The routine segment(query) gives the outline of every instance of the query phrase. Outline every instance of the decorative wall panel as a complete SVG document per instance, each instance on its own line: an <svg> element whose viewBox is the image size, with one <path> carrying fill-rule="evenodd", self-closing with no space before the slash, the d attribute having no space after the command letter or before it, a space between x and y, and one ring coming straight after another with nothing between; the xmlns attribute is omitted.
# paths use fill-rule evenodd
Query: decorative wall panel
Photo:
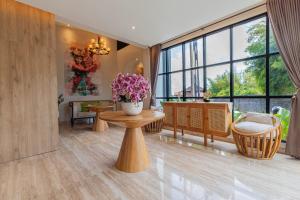
<svg viewBox="0 0 300 200"><path fill-rule="evenodd" d="M58 144L59 137L58 132L57 84L57 78L55 52L55 17L51 14L17 2L13 0L0 0L0 22L1 26L0 35L0 163L55 150Z"/></svg>

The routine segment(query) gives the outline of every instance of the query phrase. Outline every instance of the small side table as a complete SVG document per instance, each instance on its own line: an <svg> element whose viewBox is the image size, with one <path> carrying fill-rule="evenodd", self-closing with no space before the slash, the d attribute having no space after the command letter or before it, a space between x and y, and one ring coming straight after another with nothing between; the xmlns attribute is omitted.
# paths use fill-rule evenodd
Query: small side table
<svg viewBox="0 0 300 200"><path fill-rule="evenodd" d="M150 162L149 160L147 147L146 147L143 134L141 128L143 126L157 120L165 118L165 114L161 112L149 110L143 110L141 114L134 116L130 116L126 115L123 111L119 111L113 112L109 111L100 113L100 119L113 122L117 122L126 127L126 129L122 144L116 164L116 168L122 171L127 172L139 172L145 170L149 166Z"/></svg>
<svg viewBox="0 0 300 200"><path fill-rule="evenodd" d="M101 132L105 131L108 127L108 125L106 121L100 119L100 114L101 112L110 111L113 109L113 106L102 106L96 105L98 106L88 106L90 111L95 112L96 112L96 121L94 123L93 127L93 131L101 133Z"/></svg>

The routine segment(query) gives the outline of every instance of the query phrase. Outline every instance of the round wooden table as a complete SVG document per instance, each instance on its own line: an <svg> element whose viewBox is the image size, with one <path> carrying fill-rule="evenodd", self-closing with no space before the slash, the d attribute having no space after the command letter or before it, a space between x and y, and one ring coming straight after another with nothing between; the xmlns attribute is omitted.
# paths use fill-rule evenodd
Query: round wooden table
<svg viewBox="0 0 300 200"><path fill-rule="evenodd" d="M89 108L89 110L93 112L96 112L96 121L94 123L93 127L93 131L99 132L100 133L104 131L108 128L108 126L107 122L100 119L100 117L99 117L101 112L108 111L113 109L113 106L107 105L108 106L95 105L91 105L87 107Z"/></svg>
<svg viewBox="0 0 300 200"><path fill-rule="evenodd" d="M141 114L136 116L130 116L126 115L123 111L111 112L109 111L100 113L100 119L107 121L113 122L117 122L126 127L126 129L122 144L116 164L116 168L122 171L129 172L139 172L145 170L149 165L149 160L147 147L146 147L143 134L141 128L143 126L154 121L164 118L165 114L161 112L148 110L143 110Z"/></svg>

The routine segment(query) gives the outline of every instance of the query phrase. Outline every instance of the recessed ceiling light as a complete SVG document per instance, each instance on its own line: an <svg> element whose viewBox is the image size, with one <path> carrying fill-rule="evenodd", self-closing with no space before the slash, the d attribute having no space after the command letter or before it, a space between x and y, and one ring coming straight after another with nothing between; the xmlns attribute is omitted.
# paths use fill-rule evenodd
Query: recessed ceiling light
<svg viewBox="0 0 300 200"><path fill-rule="evenodd" d="M67 24L67 27L70 27L70 24Z"/></svg>
<svg viewBox="0 0 300 200"><path fill-rule="evenodd" d="M135 30L136 27L134 26L130 27L133 29L131 30Z"/></svg>

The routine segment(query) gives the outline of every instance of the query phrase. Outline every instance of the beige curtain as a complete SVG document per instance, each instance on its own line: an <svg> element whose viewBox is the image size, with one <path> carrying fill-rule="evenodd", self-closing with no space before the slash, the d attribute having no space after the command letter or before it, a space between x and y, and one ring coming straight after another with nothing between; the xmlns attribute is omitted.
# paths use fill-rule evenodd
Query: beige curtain
<svg viewBox="0 0 300 200"><path fill-rule="evenodd" d="M279 48L280 53L284 61L288 71L291 79L297 88L297 92L292 99L291 112L291 118L290 122L288 135L287 140L286 152L292 156L300 158L300 90L299 92L300 84L300 0L267 0L267 10L269 18L270 18L277 44Z"/></svg>
<svg viewBox="0 0 300 200"><path fill-rule="evenodd" d="M151 84L151 99L150 106L155 106L155 94L158 72L159 63L160 57L161 45L159 44L156 45L151 47L150 50L150 66Z"/></svg>

